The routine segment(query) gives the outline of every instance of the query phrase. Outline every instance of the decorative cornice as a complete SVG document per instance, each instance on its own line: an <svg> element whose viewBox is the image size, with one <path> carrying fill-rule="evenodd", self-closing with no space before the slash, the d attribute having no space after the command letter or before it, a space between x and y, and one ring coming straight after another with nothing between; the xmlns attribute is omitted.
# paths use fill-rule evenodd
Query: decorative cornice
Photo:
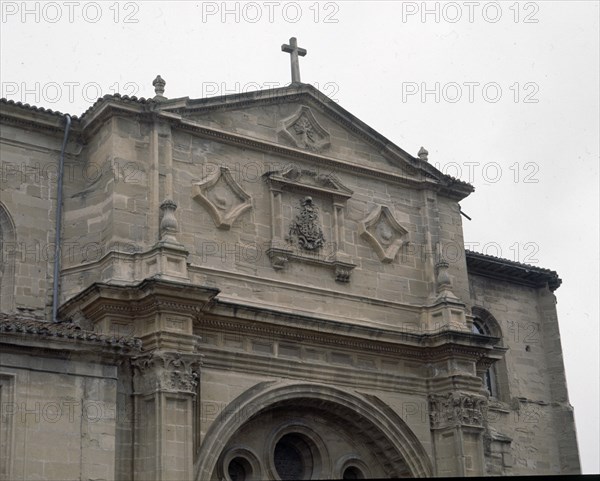
<svg viewBox="0 0 600 481"><path fill-rule="evenodd" d="M170 310L197 314L203 311L207 306L220 291L218 289L192 285L184 283L154 278L150 278L131 286L121 286L102 283L95 283L62 305L59 310L59 317L64 318L69 318L81 310L89 318L101 315L106 312L116 314L118 313L129 316L135 315L140 316L158 310Z"/></svg>
<svg viewBox="0 0 600 481"><path fill-rule="evenodd" d="M130 350L137 351L141 350L142 344L141 339L130 336L112 336L82 329L78 324L62 322L56 323L46 321L39 318L30 318L17 314L10 314L0 313L0 331L3 335L3 342L9 341L11 335L22 335L33 336L46 339L53 339L70 342L109 346L118 350Z"/></svg>
<svg viewBox="0 0 600 481"><path fill-rule="evenodd" d="M259 337L337 347L354 351L399 355L424 361L431 361L448 357L464 357L476 361L486 356L497 338L475 339L468 333L449 331L432 334L417 334L371 328L359 328L352 325L352 333L347 326L336 327L334 322L322 320L319 324L319 331L311 329L310 324L295 322L296 327L292 327L288 324L278 325L267 323L263 312L263 322L248 322L243 317L243 312L238 308L235 313L239 318L212 317L210 312L205 312L197 322L197 327L220 331L243 333L247 336L253 335ZM218 300L215 307L219 305Z"/></svg>
<svg viewBox="0 0 600 481"><path fill-rule="evenodd" d="M271 185L281 189L285 188L286 190L321 194L332 197L337 201L344 201L352 197L353 191L347 187L333 174L324 175L315 170L305 169L299 169L295 167L291 167L282 171L267 172L263 175Z"/></svg>
<svg viewBox="0 0 600 481"><path fill-rule="evenodd" d="M552 292L560 286L562 282L557 272L551 270L530 265L516 262L467 250L465 250L466 256L467 270L469 275L476 275L506 281L515 284L538 288L547 286Z"/></svg>

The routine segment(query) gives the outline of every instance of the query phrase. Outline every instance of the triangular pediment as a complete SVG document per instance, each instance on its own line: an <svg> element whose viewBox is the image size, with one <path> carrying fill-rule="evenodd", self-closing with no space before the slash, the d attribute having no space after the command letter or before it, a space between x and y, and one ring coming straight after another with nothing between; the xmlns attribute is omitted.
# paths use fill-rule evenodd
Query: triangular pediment
<svg viewBox="0 0 600 481"><path fill-rule="evenodd" d="M170 100L161 103L159 110L169 115L176 116L184 122L210 129L227 132L264 143L265 148L277 146L296 151L340 160L348 164L375 170L380 173L401 176L412 182L425 182L434 187L437 183L450 194L460 198L464 197L474 189L468 184L444 175L427 162L411 155L390 141L312 86L307 84L296 84L289 87L193 100L187 98Z"/></svg>

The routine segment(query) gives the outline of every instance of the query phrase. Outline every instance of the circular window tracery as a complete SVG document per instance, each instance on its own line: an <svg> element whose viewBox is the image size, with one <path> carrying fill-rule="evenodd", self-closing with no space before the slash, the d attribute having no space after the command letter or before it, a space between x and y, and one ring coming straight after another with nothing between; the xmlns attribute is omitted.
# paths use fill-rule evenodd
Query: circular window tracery
<svg viewBox="0 0 600 481"><path fill-rule="evenodd" d="M285 481L291 479L318 479L324 476L328 477L332 467L327 447L320 435L300 419L295 418L283 421L277 428L272 430L265 445L265 454L264 463L269 466L268 473L272 479Z"/></svg>
<svg viewBox="0 0 600 481"><path fill-rule="evenodd" d="M228 450L221 458L218 478L228 481L250 481L263 479L263 471L258 457L250 450L242 446L236 446Z"/></svg>
<svg viewBox="0 0 600 481"><path fill-rule="evenodd" d="M348 466L344 471L342 477L343 480L356 480L365 479L363 472L357 467L355 466Z"/></svg>
<svg viewBox="0 0 600 481"><path fill-rule="evenodd" d="M285 481L289 480L310 479L313 473L314 465L313 452L315 448L308 438L298 433L290 433L285 435L276 443L274 451L274 463L277 473L281 480Z"/></svg>
<svg viewBox="0 0 600 481"><path fill-rule="evenodd" d="M229 462L228 469L228 474L231 481L247 481L251 479L252 473L252 468L250 464L247 459L238 456L234 458Z"/></svg>

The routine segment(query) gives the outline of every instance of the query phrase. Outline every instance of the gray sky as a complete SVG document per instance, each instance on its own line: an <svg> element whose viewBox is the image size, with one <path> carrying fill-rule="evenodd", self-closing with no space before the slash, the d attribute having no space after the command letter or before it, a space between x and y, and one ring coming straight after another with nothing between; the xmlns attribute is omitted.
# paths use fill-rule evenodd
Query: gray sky
<svg viewBox="0 0 600 481"><path fill-rule="evenodd" d="M279 49L293 35L309 54L300 60L302 78L414 156L422 144L430 151L429 161L446 173L475 184L476 191L460 205L473 220L464 222L465 238L473 250L559 271L564 284L556 291L564 356L571 400L575 410L583 472L599 472L599 413L598 246L599 82L599 4L595 1L490 2L427 2L425 10L423 2L168 2L26 2L28 14L20 2L3 1L0 39L2 96L81 116L97 97L116 92L153 97L152 81L159 72L166 81L166 97L218 95L286 85L290 79L288 56Z"/></svg>

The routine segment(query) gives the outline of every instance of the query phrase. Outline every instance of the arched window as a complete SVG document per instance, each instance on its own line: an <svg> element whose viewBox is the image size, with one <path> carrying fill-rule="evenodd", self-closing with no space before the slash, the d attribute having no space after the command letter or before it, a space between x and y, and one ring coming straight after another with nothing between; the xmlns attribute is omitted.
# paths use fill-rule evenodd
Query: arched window
<svg viewBox="0 0 600 481"><path fill-rule="evenodd" d="M0 311L5 312L12 312L14 309L14 293L16 237L14 224L10 215L4 205L0 201Z"/></svg>
<svg viewBox="0 0 600 481"><path fill-rule="evenodd" d="M508 395L507 392L507 379L505 362L503 358L481 373L483 383L489 392L491 397L498 400L506 400ZM475 334L499 338L498 347L502 347L503 343L502 332L496 319L485 309L478 307L472 307L473 321L471 330Z"/></svg>

